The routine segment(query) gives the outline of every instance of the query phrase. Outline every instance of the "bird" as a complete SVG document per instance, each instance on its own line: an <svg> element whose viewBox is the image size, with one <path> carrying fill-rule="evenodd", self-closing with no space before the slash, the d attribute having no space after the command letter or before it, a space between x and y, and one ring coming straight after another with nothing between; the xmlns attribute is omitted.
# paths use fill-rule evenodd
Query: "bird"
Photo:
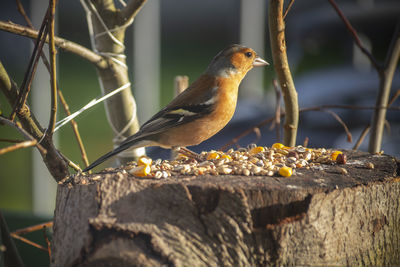
<svg viewBox="0 0 400 267"><path fill-rule="evenodd" d="M228 124L234 114L236 107L239 86L242 80L248 72L254 67L259 67L269 65L269 63L257 55L257 53L252 49L243 45L233 44L220 51L212 60L202 75L186 89L178 95L168 104L141 126L138 132L128 137L116 148L97 159L90 165L83 170L83 172L89 171L109 158L129 148L135 148L151 146L157 146L170 149L177 149L199 144L208 139L217 133Z"/></svg>

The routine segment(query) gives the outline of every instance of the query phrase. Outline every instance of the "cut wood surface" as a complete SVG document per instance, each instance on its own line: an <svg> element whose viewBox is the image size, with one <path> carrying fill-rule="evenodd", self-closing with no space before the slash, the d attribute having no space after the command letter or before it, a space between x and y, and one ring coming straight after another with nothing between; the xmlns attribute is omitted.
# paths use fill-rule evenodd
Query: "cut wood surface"
<svg viewBox="0 0 400 267"><path fill-rule="evenodd" d="M158 180L137 178L123 171L106 172L90 175L77 175L64 180L58 187L54 229L52 261L52 266L161 266L254 266L277 265L307 266L346 265L400 265L400 189L399 164L394 157L386 155L373 155L361 152L347 151L348 160L346 165L321 165L320 169L298 169L296 175L289 178L278 177L232 176L185 176Z"/></svg>

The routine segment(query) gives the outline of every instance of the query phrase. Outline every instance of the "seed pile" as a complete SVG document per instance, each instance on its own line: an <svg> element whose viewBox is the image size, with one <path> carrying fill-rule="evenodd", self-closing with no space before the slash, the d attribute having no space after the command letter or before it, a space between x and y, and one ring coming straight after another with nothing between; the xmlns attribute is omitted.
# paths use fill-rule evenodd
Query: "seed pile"
<svg viewBox="0 0 400 267"><path fill-rule="evenodd" d="M339 151L334 151L324 148L314 149L306 148L301 146L291 147L287 147L280 143L276 143L269 147L256 146L254 143L246 148L241 148L237 150L230 149L226 152L216 151L202 152L200 155L203 160L199 161L195 159L179 154L175 160L163 160L159 159L155 161L148 157L142 157L136 162L129 163L124 169L130 173L138 177L157 178L155 179L167 178L172 176L189 175L240 175L249 176L253 175L262 176L272 176L279 175L285 177L289 177L294 174L296 169L317 167L321 164L333 163L346 164L346 155Z"/></svg>

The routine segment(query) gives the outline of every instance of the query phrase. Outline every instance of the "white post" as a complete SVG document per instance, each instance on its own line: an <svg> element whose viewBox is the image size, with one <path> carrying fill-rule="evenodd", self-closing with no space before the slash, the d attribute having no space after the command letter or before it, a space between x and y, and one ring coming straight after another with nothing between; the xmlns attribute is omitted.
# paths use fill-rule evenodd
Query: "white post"
<svg viewBox="0 0 400 267"><path fill-rule="evenodd" d="M35 215L46 216L53 216L55 204L56 188L56 183L47 169L38 151L35 149L32 156L33 200L33 211ZM30 100L33 112L43 127L48 126L50 111L50 77L48 71L40 60L38 66L33 82L30 95ZM33 24L36 29L39 29L46 11L49 3L48 0L32 0L30 5L31 9L31 19ZM48 58L48 47L46 44L43 49L43 50ZM56 145L57 143L57 135L55 134L53 138Z"/></svg>
<svg viewBox="0 0 400 267"><path fill-rule="evenodd" d="M255 0L249 1L241 0L240 15L240 43L252 48L262 57L264 57L265 45L266 1L264 0ZM264 93L263 90L263 72L265 68L256 68L247 74L241 85L240 96L241 98L262 99Z"/></svg>
<svg viewBox="0 0 400 267"><path fill-rule="evenodd" d="M159 110L160 96L160 11L160 0L151 0L146 3L143 8L138 14L133 24L134 35L133 72L134 77L133 84L134 94L137 102L138 110L137 112L140 124L141 124L148 119Z"/></svg>

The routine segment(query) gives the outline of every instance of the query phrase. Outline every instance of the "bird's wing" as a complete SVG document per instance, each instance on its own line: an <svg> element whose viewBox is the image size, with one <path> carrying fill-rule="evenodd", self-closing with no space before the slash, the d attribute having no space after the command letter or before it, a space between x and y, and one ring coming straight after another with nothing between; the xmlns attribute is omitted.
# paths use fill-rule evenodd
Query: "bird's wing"
<svg viewBox="0 0 400 267"><path fill-rule="evenodd" d="M197 118L201 117L210 113L213 111L214 103L217 99L217 92L218 88L215 84L213 80L206 77L201 77L188 88L175 98L174 100L141 126L139 133L146 136L162 132L170 128L178 126L182 124L190 122Z"/></svg>

